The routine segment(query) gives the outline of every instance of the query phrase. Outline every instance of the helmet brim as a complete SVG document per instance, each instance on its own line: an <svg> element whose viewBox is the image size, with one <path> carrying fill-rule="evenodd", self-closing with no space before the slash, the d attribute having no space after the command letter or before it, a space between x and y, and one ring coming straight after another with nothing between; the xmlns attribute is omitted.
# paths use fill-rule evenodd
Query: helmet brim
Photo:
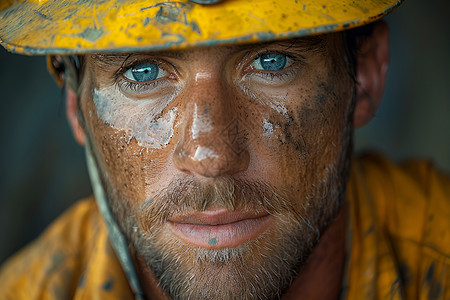
<svg viewBox="0 0 450 300"><path fill-rule="evenodd" d="M56 0L24 0L0 4L0 42L4 47L13 52L32 55L63 54L79 54L97 52L112 52L181 49L190 47L257 42L291 38L345 30L372 22L386 15L401 4L402 0L301 0L224 0L216 4L208 5L195 4L189 1L119 0L66 1Z"/></svg>

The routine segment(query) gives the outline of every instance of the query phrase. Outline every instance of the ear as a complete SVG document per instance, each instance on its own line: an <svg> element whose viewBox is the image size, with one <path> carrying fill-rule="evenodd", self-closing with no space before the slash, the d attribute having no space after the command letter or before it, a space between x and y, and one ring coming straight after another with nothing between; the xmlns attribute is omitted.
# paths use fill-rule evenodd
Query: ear
<svg viewBox="0 0 450 300"><path fill-rule="evenodd" d="M380 103L384 89L389 60L389 31L386 22L379 22L374 25L372 33L368 36L356 42L359 47L357 54L357 95L354 116L354 128L361 127L369 122L373 117Z"/></svg>
<svg viewBox="0 0 450 300"><path fill-rule="evenodd" d="M72 130L74 137L78 144L84 146L85 142L85 136L83 128L81 124L78 116L79 110L78 105L77 96L73 89L66 84L66 114L67 118Z"/></svg>

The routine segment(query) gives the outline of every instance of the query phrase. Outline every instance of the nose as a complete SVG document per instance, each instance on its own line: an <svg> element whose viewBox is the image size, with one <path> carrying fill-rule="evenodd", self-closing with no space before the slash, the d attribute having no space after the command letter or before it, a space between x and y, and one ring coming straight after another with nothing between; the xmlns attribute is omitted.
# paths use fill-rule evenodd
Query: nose
<svg viewBox="0 0 450 300"><path fill-rule="evenodd" d="M237 105L232 97L232 93L223 80L216 80L211 76L200 76L196 75L196 79L203 78L202 80L198 80L190 87L188 92L182 97L186 97L184 102L183 117L181 136L175 149L173 158L175 167L179 170L190 175L207 178L217 178L221 176L229 176L244 171L248 168L250 155L248 149L248 129L240 119L237 112Z"/></svg>

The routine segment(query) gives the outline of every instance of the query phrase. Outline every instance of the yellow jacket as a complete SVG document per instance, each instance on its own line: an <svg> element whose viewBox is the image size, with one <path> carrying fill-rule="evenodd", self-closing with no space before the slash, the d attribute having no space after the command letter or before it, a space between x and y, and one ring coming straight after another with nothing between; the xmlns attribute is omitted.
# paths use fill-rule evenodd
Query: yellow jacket
<svg viewBox="0 0 450 300"><path fill-rule="evenodd" d="M378 156L371 155L353 161L347 196L350 210L347 234L347 253L345 277L343 281L341 299L359 300L364 299L421 299L450 300L450 179L423 162L414 162L398 167ZM92 197L76 204L51 225L40 238L6 262L0 271L0 299L134 299L128 283L108 239L106 228Z"/></svg>

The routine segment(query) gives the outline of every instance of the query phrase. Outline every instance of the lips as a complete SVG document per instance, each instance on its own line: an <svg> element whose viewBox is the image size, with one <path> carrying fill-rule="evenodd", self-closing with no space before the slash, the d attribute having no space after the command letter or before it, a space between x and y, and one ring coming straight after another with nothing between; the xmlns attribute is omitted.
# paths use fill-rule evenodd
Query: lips
<svg viewBox="0 0 450 300"><path fill-rule="evenodd" d="M242 244L259 236L271 223L272 217L266 213L262 214L257 214L250 212L232 212L225 209L213 209L202 212L198 212L190 214L173 216L168 223L173 234L184 242L196 247L209 249L234 248Z"/></svg>

